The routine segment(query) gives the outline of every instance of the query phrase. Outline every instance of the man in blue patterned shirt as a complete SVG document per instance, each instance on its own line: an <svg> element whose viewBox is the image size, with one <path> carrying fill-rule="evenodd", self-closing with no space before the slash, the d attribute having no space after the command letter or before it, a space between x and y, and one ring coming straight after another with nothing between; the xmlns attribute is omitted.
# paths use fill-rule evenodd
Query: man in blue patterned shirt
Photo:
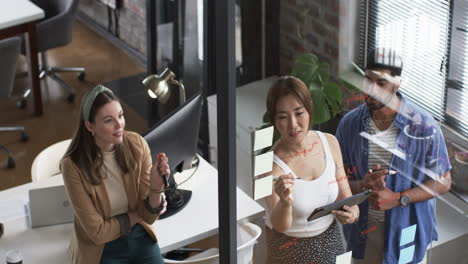
<svg viewBox="0 0 468 264"><path fill-rule="evenodd" d="M401 59L394 51L387 49L377 49L369 53L365 74L364 90L366 102L350 112L341 120L336 135L339 140L346 170L352 172L349 176L350 185L354 194L366 189L372 189L372 193L368 200L360 204L360 217L357 223L344 226L344 232L349 250L353 251L353 263L399 263L401 250L414 251L414 255L410 259L411 263L425 263L425 256L427 247L431 241L438 239L435 210L435 196L447 192L451 187L450 164L445 143L440 128L430 114L405 98L399 91L403 64ZM415 239L400 244L403 229L416 225Z"/></svg>

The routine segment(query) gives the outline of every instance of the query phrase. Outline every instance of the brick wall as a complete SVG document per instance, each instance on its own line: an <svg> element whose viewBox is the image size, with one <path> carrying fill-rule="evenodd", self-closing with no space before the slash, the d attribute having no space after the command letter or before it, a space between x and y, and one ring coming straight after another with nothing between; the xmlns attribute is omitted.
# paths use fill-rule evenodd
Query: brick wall
<svg viewBox="0 0 468 264"><path fill-rule="evenodd" d="M340 67L339 66L340 15L340 0L282 0L280 12L280 70L281 74L287 74L291 71L295 58L301 54L310 52L316 54L320 59L329 63L332 75L336 76Z"/></svg>
<svg viewBox="0 0 468 264"><path fill-rule="evenodd" d="M343 32L343 24L347 24L349 20L347 16L348 0L280 0L279 30L280 48L280 74L286 74L290 73L294 60L297 56L307 52L315 53L320 59L329 63L331 67L331 72L335 77L339 70L343 70L343 57L349 55L342 51L348 51L346 42L339 44L340 40L348 41L347 32ZM146 57L146 39L145 0L123 0L123 7L120 12L120 39L141 54ZM108 22L107 8L99 1L93 0L81 0L79 10L90 17L106 29Z"/></svg>
<svg viewBox="0 0 468 264"><path fill-rule="evenodd" d="M146 57L146 4L145 0L122 0L123 7L120 9L119 26L120 39L126 43L132 48ZM107 7L99 1L93 0L80 0L79 10L91 18L97 23L106 29L108 26L108 14Z"/></svg>

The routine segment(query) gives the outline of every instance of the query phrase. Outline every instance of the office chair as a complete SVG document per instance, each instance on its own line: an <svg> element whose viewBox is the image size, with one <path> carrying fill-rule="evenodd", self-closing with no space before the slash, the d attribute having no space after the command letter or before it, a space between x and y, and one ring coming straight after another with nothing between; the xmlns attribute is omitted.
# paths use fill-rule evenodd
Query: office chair
<svg viewBox="0 0 468 264"><path fill-rule="evenodd" d="M32 182L36 182L50 177L58 175L61 173L60 168L60 162L69 146L71 142L71 139L67 139L56 143L49 146L40 152L35 158L32 164L31 168L31 172Z"/></svg>
<svg viewBox="0 0 468 264"><path fill-rule="evenodd" d="M67 102L73 102L75 97L75 90L56 75L59 72L79 72L78 79L83 81L85 77L85 68L79 67L51 67L47 62L47 50L67 45L72 39L72 32L74 17L77 10L79 0L31 0L39 7L45 11L45 18L36 24L37 32L38 51L40 52L41 62L42 63L39 70L40 74L39 77L42 79L47 76L51 77L54 80L69 91L69 95L67 97ZM26 99L31 92L31 89L27 89L18 103L18 107L23 108L26 106Z"/></svg>
<svg viewBox="0 0 468 264"><path fill-rule="evenodd" d="M0 62L0 97L9 97L13 89L14 80L16 69L17 62L20 52L21 38L18 37L8 38L9 39L0 40L0 53L1 57ZM28 141L28 136L25 131L24 127L14 126L8 127L0 127L0 132L5 131L21 131L21 141ZM8 157L7 168L15 168L15 163L12 154L4 145L0 145L1 150L7 153Z"/></svg>

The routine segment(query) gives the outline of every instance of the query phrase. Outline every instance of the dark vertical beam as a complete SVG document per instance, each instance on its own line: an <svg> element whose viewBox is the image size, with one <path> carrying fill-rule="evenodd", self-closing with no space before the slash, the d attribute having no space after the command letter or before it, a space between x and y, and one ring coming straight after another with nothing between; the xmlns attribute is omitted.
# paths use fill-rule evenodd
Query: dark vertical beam
<svg viewBox="0 0 468 264"><path fill-rule="evenodd" d="M183 11L182 12L182 7L185 6L184 2L185 0L175 0L172 7L173 7L172 11L173 15L173 48L172 53L173 51L173 59L171 69L175 74L177 79L182 80L183 78L183 39L184 33L183 35L184 19L185 15Z"/></svg>
<svg viewBox="0 0 468 264"><path fill-rule="evenodd" d="M39 76L38 55L38 48L37 31L35 22L27 23L28 40L27 45L28 63L30 70L31 75L30 76L33 89L32 88L34 103L34 112L35 116L41 116L43 113L42 99L42 95Z"/></svg>
<svg viewBox="0 0 468 264"><path fill-rule="evenodd" d="M266 77L273 75L280 75L280 70L279 66L280 62L279 57L280 52L279 45L279 31L280 25L279 21L280 13L280 0L265 0L265 60L265 71Z"/></svg>
<svg viewBox="0 0 468 264"><path fill-rule="evenodd" d="M242 76L240 84L243 84L255 81L261 79L262 67L262 0L240 0L241 18L241 34L242 56Z"/></svg>
<svg viewBox="0 0 468 264"><path fill-rule="evenodd" d="M156 74L157 70L157 53L156 55L157 49L157 40L156 9L156 0L146 0L146 13L147 35L147 73L148 75L152 74Z"/></svg>
<svg viewBox="0 0 468 264"><path fill-rule="evenodd" d="M204 13L204 18L203 19L204 23L203 27L204 43L203 41L204 49L203 53L204 55L204 61L203 66L204 74L203 79L204 77L204 88L207 96L209 96L217 93L216 78L216 69L215 50L216 46L215 21L215 0L204 0L204 7L203 5Z"/></svg>
<svg viewBox="0 0 468 264"><path fill-rule="evenodd" d="M158 45L157 36L157 21L156 4L156 0L146 0L146 14L147 36L147 42L146 40L147 48L147 75L157 74L157 43ZM160 113L159 104L154 100L148 100L148 126L151 127L156 121L160 119Z"/></svg>
<svg viewBox="0 0 468 264"><path fill-rule="evenodd" d="M210 6L209 0L203 0L203 25L199 25L199 29L202 28L203 32L203 57L201 62L202 72L202 81L203 101L201 115L199 138L199 149L201 149L203 156L206 160L211 160L209 136L208 110L207 99L208 96L216 93L214 81L208 77L215 74L215 72L209 73L209 69L214 69L213 57L210 46L215 42L208 37L214 37L213 30L214 26L210 26L213 18L207 14L214 14L209 10L213 9L212 4Z"/></svg>
<svg viewBox="0 0 468 264"><path fill-rule="evenodd" d="M235 4L234 0L208 0L207 12L208 20L207 31L208 29L208 62L208 90L212 90L216 86L217 94L218 160L218 183L219 233L220 263L227 264L237 264L236 209L236 133L235 120L236 120L235 97Z"/></svg>

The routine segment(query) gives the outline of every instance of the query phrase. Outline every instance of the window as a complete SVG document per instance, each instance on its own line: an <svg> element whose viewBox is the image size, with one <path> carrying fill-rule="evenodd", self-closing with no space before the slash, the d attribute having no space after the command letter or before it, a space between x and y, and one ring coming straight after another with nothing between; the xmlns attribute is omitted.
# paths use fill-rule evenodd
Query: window
<svg viewBox="0 0 468 264"><path fill-rule="evenodd" d="M468 102L468 63L466 60L466 56L468 56L468 2L463 0L454 1L450 49L450 57L447 84L447 91L446 120L449 125L460 131L465 135L468 135L468 108L465 103Z"/></svg>
<svg viewBox="0 0 468 264"><path fill-rule="evenodd" d="M413 1L397 0L383 0L379 1L363 1L361 15L367 17L365 28L361 31L366 33L366 44L361 46L361 52L366 53L365 47L369 50L375 47L385 47L397 50L403 59L402 83L400 91L412 101L423 107L428 111L438 120L443 120L444 116L446 89L445 88L447 73L445 65L447 61L447 53L449 45L450 17L450 1L437 1L417 0ZM361 62L365 61L364 57Z"/></svg>
<svg viewBox="0 0 468 264"><path fill-rule="evenodd" d="M355 60L360 67L365 68L366 52L375 47L387 47L395 49L402 55L403 61L402 83L400 90L406 97L432 114L434 118L453 130L445 130L446 142L453 169L452 176L452 191L458 193L464 193L463 199L468 202L468 181L465 166L466 160L460 162L460 157L466 157L468 149L468 62L467 58L468 54L468 0L417 0L413 1L397 0L358 0L359 12L358 27L359 41L355 55Z"/></svg>
<svg viewBox="0 0 468 264"><path fill-rule="evenodd" d="M359 42L357 46L356 59L358 65L364 67L367 50L376 47L387 47L395 49L402 55L404 63L402 78L401 92L414 102L426 109L439 121L443 122L464 136L468 137L468 108L465 103L468 99L468 63L465 59L468 54L468 2L463 0L418 0L414 1L394 0L383 0L379 1L359 0Z"/></svg>

